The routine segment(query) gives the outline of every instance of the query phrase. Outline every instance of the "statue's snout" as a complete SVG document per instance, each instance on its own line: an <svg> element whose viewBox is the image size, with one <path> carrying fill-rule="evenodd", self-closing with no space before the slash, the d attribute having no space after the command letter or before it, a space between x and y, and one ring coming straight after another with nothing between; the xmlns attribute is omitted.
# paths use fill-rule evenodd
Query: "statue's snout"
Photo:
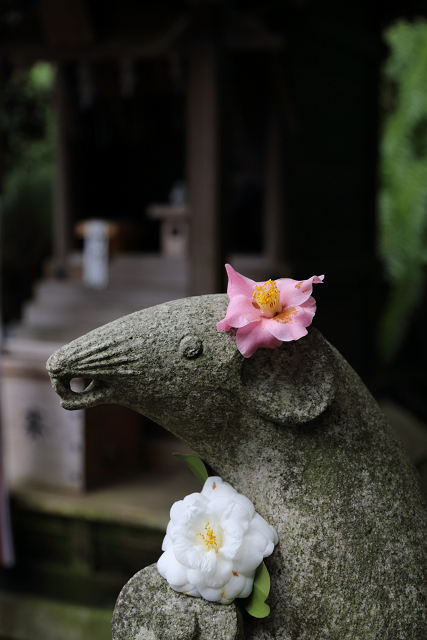
<svg viewBox="0 0 427 640"><path fill-rule="evenodd" d="M226 365L237 353L233 338L216 330L216 323L224 316L228 299L224 294L175 301L142 310L98 328L62 347L49 358L47 367L54 389L61 399L61 405L68 410L87 408L102 403L113 403L124 404L138 410L150 403L150 411L158 412L167 403L177 407L194 388L194 369L198 370L199 381L206 378L204 364L205 360L214 357L217 368ZM73 378L82 378L90 383L85 390L79 393L69 386ZM217 350L220 342L223 349ZM181 380L181 388L176 382Z"/></svg>
<svg viewBox="0 0 427 640"><path fill-rule="evenodd" d="M71 376L58 377L49 372L53 389L60 397L60 403L62 407L68 410L75 410L88 408L97 404L108 402L112 395L112 389L106 381L93 379L87 387L82 392L73 391L70 385L72 378Z"/></svg>
<svg viewBox="0 0 427 640"><path fill-rule="evenodd" d="M114 335L105 341L104 327L86 335L61 348L50 357L46 365L54 389L60 397L62 407L69 410L85 409L98 404L113 402L113 394L115 382L120 374L126 377L136 375L133 366L135 358L126 342L126 336L120 335ZM87 386L83 391L72 390L71 384L72 378L80 378L86 380Z"/></svg>

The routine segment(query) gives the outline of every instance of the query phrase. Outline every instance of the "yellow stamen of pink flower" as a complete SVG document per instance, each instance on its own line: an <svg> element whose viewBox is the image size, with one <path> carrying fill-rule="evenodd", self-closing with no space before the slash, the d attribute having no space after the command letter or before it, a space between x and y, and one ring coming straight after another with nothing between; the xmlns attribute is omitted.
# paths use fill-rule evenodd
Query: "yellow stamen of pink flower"
<svg viewBox="0 0 427 640"><path fill-rule="evenodd" d="M262 285L256 285L253 295L262 312L266 317L271 318L282 311L282 306L280 302L280 293L275 282L270 279Z"/></svg>

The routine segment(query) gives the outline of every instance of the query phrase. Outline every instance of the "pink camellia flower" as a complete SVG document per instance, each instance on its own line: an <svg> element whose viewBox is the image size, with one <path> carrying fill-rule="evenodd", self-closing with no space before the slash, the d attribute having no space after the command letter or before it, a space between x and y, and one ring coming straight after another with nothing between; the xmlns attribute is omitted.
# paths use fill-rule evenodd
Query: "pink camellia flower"
<svg viewBox="0 0 427 640"><path fill-rule="evenodd" d="M311 296L313 283L322 283L324 276L315 276L303 281L298 281L288 278L257 283L237 273L228 263L226 267L229 280L227 292L230 301L225 318L217 324L217 330L226 332L232 328L237 328L237 346L242 355L248 359L259 348L274 348L285 342L299 339L307 334L306 327L310 325L316 311L316 302Z"/></svg>

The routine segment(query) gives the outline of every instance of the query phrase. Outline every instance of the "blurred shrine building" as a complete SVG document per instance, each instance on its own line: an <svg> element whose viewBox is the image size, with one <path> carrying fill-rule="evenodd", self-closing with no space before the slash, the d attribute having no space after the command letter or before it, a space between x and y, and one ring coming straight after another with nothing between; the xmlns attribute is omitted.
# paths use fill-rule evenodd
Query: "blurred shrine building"
<svg viewBox="0 0 427 640"><path fill-rule="evenodd" d="M224 263L230 260L236 269L257 280L288 274L282 245L283 165L281 142L293 121L282 68L283 35L255 16L213 3L150 3L126 2L113 9L82 1L41 1L12 20L18 8L12 4L4 16L16 25L9 27L5 50L13 64L27 64L43 58L55 63L54 114L53 256L45 266L45 277L35 285L33 298L25 304L21 322L11 331L5 345L3 408L7 474L12 485L28 480L81 490L118 479L138 468L138 417L116 406L69 414L60 408L45 372L45 360L56 348L98 326L145 307L181 297L226 290ZM121 461L104 452L120 449ZM40 455L33 456L34 446L40 446Z"/></svg>
<svg viewBox="0 0 427 640"><path fill-rule="evenodd" d="M380 276L375 254L375 216L379 67L384 55L380 29L392 16L393 6L383 14L362 2L263 1L165 0L102 2L98 0L3 0L0 6L1 55L13 66L26 66L43 59L55 64L54 111L54 161L52 255L44 267L44 277L34 284L34 297L24 305L22 319L5 340L3 362L3 432L6 470L10 486L36 485L77 492L121 481L142 469L162 470L161 460L172 448L152 426L130 411L113 405L69 413L60 408L44 366L53 351L90 330L134 311L173 299L226 291L225 262L230 262L237 271L258 281L281 277L304 278L325 273L327 286L315 289L320 309L315 324L362 375L369 375ZM80 602L91 584L90 604L110 606L120 584L145 563L154 561L170 502L170 483L150 485L158 504L131 495L128 516L105 516L108 495L100 507L87 497L64 499L28 489L14 494L15 531L21 566L8 579L14 588L39 582L46 593ZM153 527L140 515L165 504ZM118 494L109 503L110 515L125 498ZM23 543L28 527L38 544ZM81 542L72 543L71 522ZM76 380L76 390L86 383Z"/></svg>

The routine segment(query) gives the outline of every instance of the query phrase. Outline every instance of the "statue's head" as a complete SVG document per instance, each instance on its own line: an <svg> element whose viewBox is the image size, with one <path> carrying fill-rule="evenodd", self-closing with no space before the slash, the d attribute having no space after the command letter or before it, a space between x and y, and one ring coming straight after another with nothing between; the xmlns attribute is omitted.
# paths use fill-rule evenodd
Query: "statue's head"
<svg viewBox="0 0 427 640"><path fill-rule="evenodd" d="M234 421L246 411L258 413L266 419L283 425L304 423L314 418L325 410L335 394L334 362L329 345L316 330L310 329L308 335L297 341L283 344L275 349L259 349L251 358L244 358L237 349L234 332L218 331L215 324L225 316L228 300L227 295L219 294L182 299L163 304L134 313L99 328L61 348L50 357L47 366L54 388L60 396L62 406L70 410L86 408L103 403L118 403L132 408L177 432L177 426L192 422L214 424L230 419ZM78 393L70 390L70 380L78 377L91 381L85 391Z"/></svg>

